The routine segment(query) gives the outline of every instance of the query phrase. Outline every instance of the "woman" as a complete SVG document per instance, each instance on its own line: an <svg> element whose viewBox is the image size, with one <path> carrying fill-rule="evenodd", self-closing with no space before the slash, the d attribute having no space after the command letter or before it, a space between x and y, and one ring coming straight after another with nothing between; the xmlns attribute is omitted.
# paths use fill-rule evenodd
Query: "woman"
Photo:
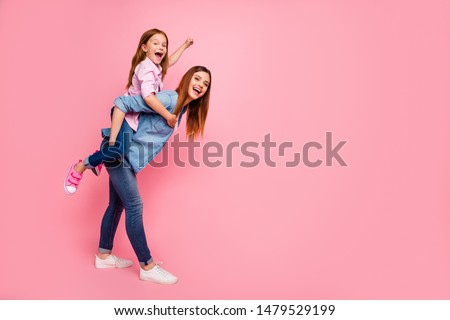
<svg viewBox="0 0 450 320"><path fill-rule="evenodd" d="M142 218L143 208L136 178L136 174L146 166L162 149L173 132L173 128L168 125L165 119L148 107L140 96L123 96L115 99L115 107L124 112L142 112L137 130L134 134L131 128L124 121L119 134L123 134L123 141L130 144L129 148L125 147L125 153L123 160L104 164L109 174L109 181L110 195L109 204L102 220L99 247L95 262L96 268L123 268L132 266L132 261L112 256L113 241L122 210L125 209L126 219L126 229L128 237L140 263L140 279L163 284L172 284L177 282L177 277L165 270L154 262L147 244ZM156 94L163 105L178 118L178 125L183 115L187 111L187 122L186 127L188 140L192 140L203 134L204 127L208 111L211 86L211 73L207 68L200 66L194 66L186 72L175 91L162 91ZM108 139L104 138L102 145L108 144Z"/></svg>

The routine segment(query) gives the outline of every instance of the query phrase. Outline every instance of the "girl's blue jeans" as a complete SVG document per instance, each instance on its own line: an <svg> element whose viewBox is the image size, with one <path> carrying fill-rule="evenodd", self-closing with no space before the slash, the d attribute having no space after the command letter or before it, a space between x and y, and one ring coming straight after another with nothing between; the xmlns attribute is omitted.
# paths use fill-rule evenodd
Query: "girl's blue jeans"
<svg viewBox="0 0 450 320"><path fill-rule="evenodd" d="M126 120L124 120L121 127L116 139L114 146L109 146L109 137L105 137L100 146L100 150L87 157L83 160L83 164L88 168L86 169L92 169L103 163L105 164L107 163L119 165L125 153L126 155L130 147L132 136L134 132L128 124ZM111 111L111 117L113 112Z"/></svg>

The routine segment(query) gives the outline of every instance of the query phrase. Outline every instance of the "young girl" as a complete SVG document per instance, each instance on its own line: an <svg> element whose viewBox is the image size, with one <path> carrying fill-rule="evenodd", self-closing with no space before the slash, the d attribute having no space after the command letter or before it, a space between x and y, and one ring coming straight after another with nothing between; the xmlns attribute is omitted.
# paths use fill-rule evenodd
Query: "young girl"
<svg viewBox="0 0 450 320"><path fill-rule="evenodd" d="M125 209L127 235L140 263L140 279L163 284L172 284L177 282L177 277L165 270L160 266L154 263L147 243L142 219L143 205L140 195L136 178L136 174L143 168L160 152L173 132L173 128L166 122L162 116L146 106L144 99L140 96L122 96L115 100L115 106L125 113L134 112L142 112L137 130L132 137L131 147L127 149L122 161L116 163L106 162L105 166L109 174L109 203L102 220L98 252L95 258L95 268L124 268L132 266L132 261L112 255L114 237L123 209ZM188 139L192 140L203 133L209 105L211 86L211 73L207 68L200 66L190 68L183 77L176 91L164 91L156 93L156 96L167 110L177 116L179 124L184 113L187 112L186 129ZM125 133L132 133L131 129L127 122L123 122L121 130ZM103 144L108 144L108 139L104 138Z"/></svg>
<svg viewBox="0 0 450 320"><path fill-rule="evenodd" d="M127 85L127 94L132 96L141 95L144 99L147 105L162 116L170 126L174 126L176 121L176 117L165 109L155 96L155 93L161 90L163 85L162 81L169 67L178 61L185 49L194 43L190 37L169 58L167 57L168 47L168 40L167 36L163 31L156 29L152 29L143 33L141 37L135 54L133 57ZM114 161L122 156L127 146L122 140L124 133L118 134L124 119L135 132L137 128L139 113L130 113L126 115L117 108L113 108L110 139L108 147L106 144L102 150L96 152L82 161L72 164L64 182L64 189L69 195L73 195L76 191L86 169L90 169L97 175L99 175L102 167L102 163L109 161Z"/></svg>

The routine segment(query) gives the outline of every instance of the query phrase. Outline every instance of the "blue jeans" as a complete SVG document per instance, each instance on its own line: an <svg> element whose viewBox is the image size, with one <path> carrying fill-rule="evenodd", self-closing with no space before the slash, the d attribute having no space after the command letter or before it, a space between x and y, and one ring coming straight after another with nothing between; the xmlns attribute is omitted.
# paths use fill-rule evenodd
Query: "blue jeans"
<svg viewBox="0 0 450 320"><path fill-rule="evenodd" d="M111 166L107 165L106 168L109 174L109 204L102 219L99 246L99 253L111 253L113 246L113 241L123 209L125 209L125 222L127 235L140 263L145 266L153 261L148 247L142 218L143 212L143 204L139 192L136 176L133 170L122 165L116 166Z"/></svg>
<svg viewBox="0 0 450 320"><path fill-rule="evenodd" d="M124 154L127 154L130 147L131 140L134 132L128 124L126 120L124 120L121 127L116 139L114 146L109 146L109 137L105 137L100 146L100 150L87 157L83 160L83 164L88 168L86 169L91 169L103 163L115 164L115 166L119 165L122 159ZM111 111L111 117L113 112Z"/></svg>
<svg viewBox="0 0 450 320"><path fill-rule="evenodd" d="M109 175L109 203L102 220L100 233L99 250L100 253L111 253L113 246L114 237L124 208L125 210L125 222L127 235L140 263L145 266L153 261L148 247L142 218L143 212L143 204L140 195L137 182L136 175L125 157L122 161L118 160L111 162L106 162L105 165ZM122 144L129 148L133 134L128 135L124 134ZM120 132L128 133L133 131L124 120ZM103 143L108 143L108 139L105 139Z"/></svg>

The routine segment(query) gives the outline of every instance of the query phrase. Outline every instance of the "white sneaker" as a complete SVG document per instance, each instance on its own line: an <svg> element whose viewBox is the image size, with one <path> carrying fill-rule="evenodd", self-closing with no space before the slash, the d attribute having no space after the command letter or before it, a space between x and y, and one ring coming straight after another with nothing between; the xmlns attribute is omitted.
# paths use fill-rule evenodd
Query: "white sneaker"
<svg viewBox="0 0 450 320"><path fill-rule="evenodd" d="M133 262L129 260L123 259L115 256L111 254L105 259L101 259L96 255L95 263L95 267L98 268L125 268L133 266Z"/></svg>
<svg viewBox="0 0 450 320"><path fill-rule="evenodd" d="M178 280L176 276L175 276L158 265L147 271L141 268L140 269L140 280L149 281L161 284L175 284Z"/></svg>

